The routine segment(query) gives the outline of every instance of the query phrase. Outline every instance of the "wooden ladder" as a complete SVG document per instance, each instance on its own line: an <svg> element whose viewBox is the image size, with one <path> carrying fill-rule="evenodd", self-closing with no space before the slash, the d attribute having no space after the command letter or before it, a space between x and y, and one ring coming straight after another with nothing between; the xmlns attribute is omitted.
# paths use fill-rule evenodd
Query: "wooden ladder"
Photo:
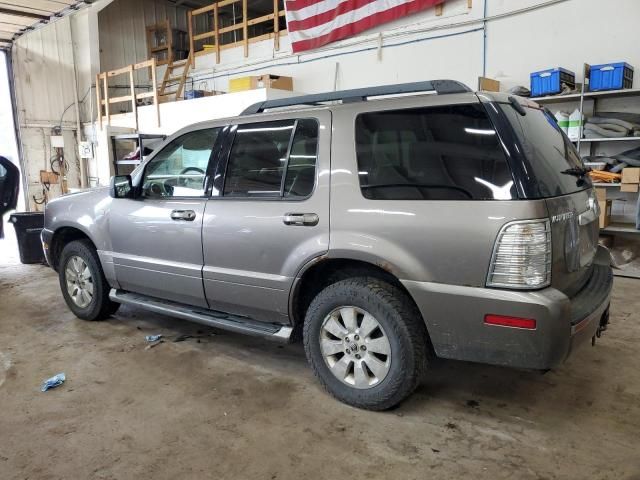
<svg viewBox="0 0 640 480"><path fill-rule="evenodd" d="M191 52L187 59L168 62L158 94L160 102L175 101L181 99L188 74L191 64ZM174 91L169 89L175 85L177 81L177 87ZM183 69L181 73L176 74L175 70Z"/></svg>

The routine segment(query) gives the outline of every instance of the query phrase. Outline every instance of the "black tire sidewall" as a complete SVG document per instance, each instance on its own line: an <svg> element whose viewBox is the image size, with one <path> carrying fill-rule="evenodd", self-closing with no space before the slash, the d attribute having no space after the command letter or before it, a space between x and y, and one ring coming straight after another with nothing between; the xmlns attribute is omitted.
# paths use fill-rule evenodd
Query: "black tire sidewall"
<svg viewBox="0 0 640 480"><path fill-rule="evenodd" d="M415 343L411 341L411 333L405 323L417 320L413 318L405 318L407 312L400 309L384 295L380 295L371 286L380 287L381 282L364 278L358 278L341 281L328 287L319 294L310 305L306 316L303 334L307 358L320 381L330 393L343 402L362 408L377 410L388 409L398 403L412 391L420 374L420 355L416 355ZM333 375L323 357L320 347L320 330L323 322L327 315L338 307L352 306L360 308L373 315L383 328L391 347L391 367L385 378L377 385L368 389L359 389L346 385ZM388 289L394 290L405 299L403 294L389 285L385 285Z"/></svg>
<svg viewBox="0 0 640 480"><path fill-rule="evenodd" d="M59 265L59 281L61 290L66 303L72 312L79 318L86 320L101 320L114 310L110 304L108 296L110 289L105 278L96 252L86 241L80 240L76 240L71 242L64 247L61 253ZM85 308L81 308L74 303L67 290L66 281L66 266L72 256L77 256L83 259L88 266L91 273L94 287L94 292L93 297L89 305Z"/></svg>

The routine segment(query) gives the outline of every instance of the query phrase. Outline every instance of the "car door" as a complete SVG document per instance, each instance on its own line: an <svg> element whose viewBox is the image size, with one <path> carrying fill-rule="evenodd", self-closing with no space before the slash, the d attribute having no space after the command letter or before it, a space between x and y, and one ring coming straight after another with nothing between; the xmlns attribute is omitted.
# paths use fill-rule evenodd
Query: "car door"
<svg viewBox="0 0 640 480"><path fill-rule="evenodd" d="M327 110L298 118L285 118L262 121L256 119L232 125L223 150L223 159L214 183L214 193L207 203L203 225L204 279L205 294L211 308L270 322L287 322L289 292L296 276L304 264L328 252L329 238L329 206L331 115Z"/></svg>
<svg viewBox="0 0 640 480"><path fill-rule="evenodd" d="M207 306L203 289L201 272L203 263L202 248L202 225L205 206L209 164L216 159L215 148L221 128L206 128L187 132L173 139L146 164L140 182L140 195L135 198L114 199L111 207L109 224L116 280L122 289L174 301L203 307Z"/></svg>
<svg viewBox="0 0 640 480"><path fill-rule="evenodd" d="M3 238L3 220L2 218L5 213L16 208L19 190L19 170L11 161L4 157L0 157L0 239Z"/></svg>

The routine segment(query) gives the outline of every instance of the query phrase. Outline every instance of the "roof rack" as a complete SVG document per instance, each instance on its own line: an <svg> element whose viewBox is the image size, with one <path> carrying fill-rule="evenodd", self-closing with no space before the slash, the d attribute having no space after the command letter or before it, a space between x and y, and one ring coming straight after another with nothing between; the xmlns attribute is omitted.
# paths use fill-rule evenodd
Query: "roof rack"
<svg viewBox="0 0 640 480"><path fill-rule="evenodd" d="M438 94L446 94L472 92L470 88L460 82L452 80L433 80L428 81L355 89L299 96L273 100L255 103L244 110L241 115L248 115L261 113L268 109L278 108L299 105L318 105L325 102L336 101L347 103L365 101L370 97L375 97L425 92L434 92Z"/></svg>

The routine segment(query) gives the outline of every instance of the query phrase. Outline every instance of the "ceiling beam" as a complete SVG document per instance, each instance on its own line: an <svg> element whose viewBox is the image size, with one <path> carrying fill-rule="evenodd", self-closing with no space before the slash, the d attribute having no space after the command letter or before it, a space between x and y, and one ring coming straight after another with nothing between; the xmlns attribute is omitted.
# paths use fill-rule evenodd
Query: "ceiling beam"
<svg viewBox="0 0 640 480"><path fill-rule="evenodd" d="M32 18L40 20L49 20L50 16L40 14L36 13L19 10L14 10L7 8L0 7L0 14L15 16L26 17Z"/></svg>

